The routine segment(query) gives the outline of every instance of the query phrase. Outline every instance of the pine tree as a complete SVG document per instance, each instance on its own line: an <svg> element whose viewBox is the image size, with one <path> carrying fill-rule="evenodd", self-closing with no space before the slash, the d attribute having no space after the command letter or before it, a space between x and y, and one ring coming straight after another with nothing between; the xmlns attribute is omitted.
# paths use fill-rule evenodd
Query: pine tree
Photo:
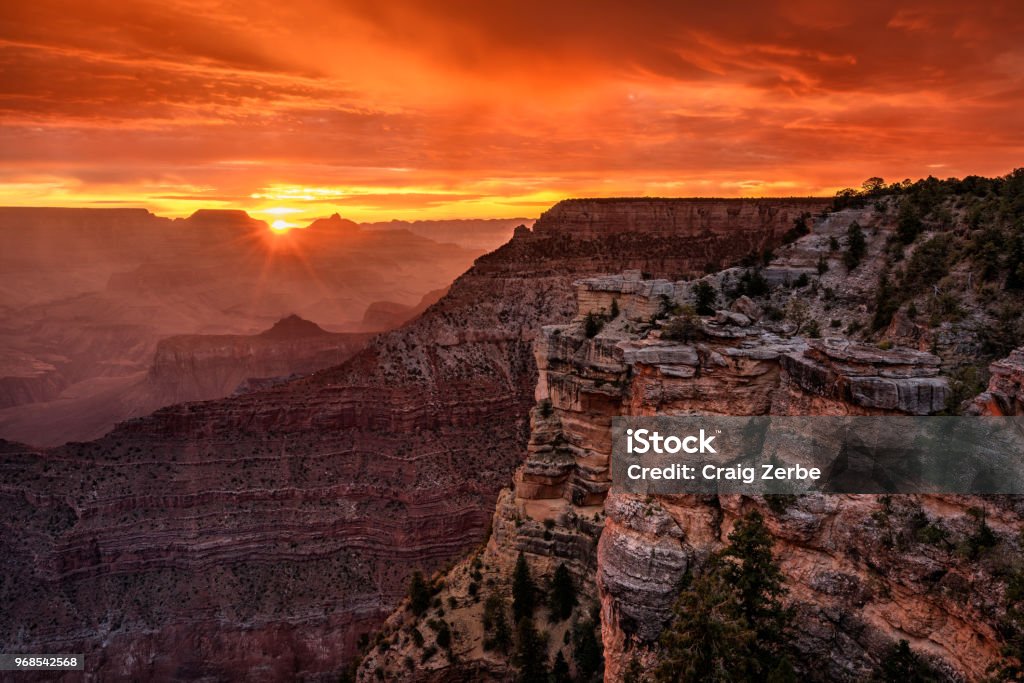
<svg viewBox="0 0 1024 683"><path fill-rule="evenodd" d="M413 574L410 580L409 591L410 608L415 615L420 616L426 612L430 603L430 592L421 571L417 570Z"/></svg>
<svg viewBox="0 0 1024 683"><path fill-rule="evenodd" d="M523 618L532 618L536 601L536 589L530 574L530 570L523 554L520 552L514 569L512 589L513 605L512 605L514 621L518 624Z"/></svg>
<svg viewBox="0 0 1024 683"><path fill-rule="evenodd" d="M863 231L857 222L855 221L849 225L847 232L847 244L846 251L843 256L844 263L849 271L854 270L861 262L866 252L866 241Z"/></svg>
<svg viewBox="0 0 1024 683"><path fill-rule="evenodd" d="M673 623L661 636L662 656L654 676L659 683L732 681L752 678L757 669L755 649L757 635L745 620L739 605L735 589L729 585L721 571L717 568L708 568L681 593L675 605Z"/></svg>
<svg viewBox="0 0 1024 683"><path fill-rule="evenodd" d="M485 602L482 619L482 624L484 631L484 639L483 646L485 650L496 650L504 653L508 652L511 641L511 634L506 615L506 602L499 594L491 594Z"/></svg>
<svg viewBox="0 0 1024 683"><path fill-rule="evenodd" d="M718 294L713 285L704 281L699 281L694 285L695 310L698 315L713 315L715 312L715 305L718 298Z"/></svg>
<svg viewBox="0 0 1024 683"><path fill-rule="evenodd" d="M532 618L527 617L518 622L517 628L516 651L513 658L513 662L518 668L517 683L548 683L548 673L546 665L546 655L544 657L545 643L536 630Z"/></svg>
<svg viewBox="0 0 1024 683"><path fill-rule="evenodd" d="M772 538L758 512L753 511L738 522L729 537L729 545L709 559L701 575L685 584L676 603L673 623L662 635L662 661L655 673L658 681L719 681L752 680L795 681L786 640L791 614L780 601L786 593L782 573L772 554Z"/></svg>
<svg viewBox="0 0 1024 683"><path fill-rule="evenodd" d="M563 621L569 617L577 603L576 590L571 576L564 563L560 563L556 569L551 581L549 604L551 613L551 618L553 622Z"/></svg>
<svg viewBox="0 0 1024 683"><path fill-rule="evenodd" d="M782 604L781 598L788 592L784 586L784 576L772 553L773 540L759 512L752 511L739 521L728 537L730 542L721 554L723 561L722 575L739 592L741 610L748 623L755 631L760 641L766 646L781 641L792 615Z"/></svg>
<svg viewBox="0 0 1024 683"><path fill-rule="evenodd" d="M572 629L573 657L576 665L578 682L585 683L592 680L596 673L601 669L603 654L603 649L595 634L596 626L596 620L592 618L587 620L577 622Z"/></svg>

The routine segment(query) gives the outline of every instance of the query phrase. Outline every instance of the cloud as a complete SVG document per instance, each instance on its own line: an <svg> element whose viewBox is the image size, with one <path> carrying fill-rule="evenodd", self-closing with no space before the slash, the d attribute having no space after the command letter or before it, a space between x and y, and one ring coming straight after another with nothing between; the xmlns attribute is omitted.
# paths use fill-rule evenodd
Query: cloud
<svg viewBox="0 0 1024 683"><path fill-rule="evenodd" d="M472 2L295 0L122 2L37 0L0 6L0 179L10 179L3 201L58 202L133 201L181 215L209 201L258 209L269 199L252 197L275 185L350 188L334 204L360 219L497 212L572 195L819 193L858 183L863 177L1006 172L1020 163L1024 143L1018 116L1024 102L1024 5L998 0L973 13L952 2L778 2L722 3L502 0ZM327 199L307 200L321 212Z"/></svg>

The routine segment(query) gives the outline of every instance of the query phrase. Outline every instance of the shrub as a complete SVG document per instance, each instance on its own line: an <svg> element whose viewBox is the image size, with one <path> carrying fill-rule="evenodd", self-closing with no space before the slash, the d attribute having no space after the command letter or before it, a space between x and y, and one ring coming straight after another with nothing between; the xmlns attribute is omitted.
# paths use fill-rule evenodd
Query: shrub
<svg viewBox="0 0 1024 683"><path fill-rule="evenodd" d="M769 285L759 269L747 269L741 276L733 293L735 297L746 295L753 298L764 296L770 291Z"/></svg>
<svg viewBox="0 0 1024 683"><path fill-rule="evenodd" d="M415 615L420 616L426 612L430 605L431 594L421 571L417 570L413 574L410 580L409 591L410 609Z"/></svg>
<svg viewBox="0 0 1024 683"><path fill-rule="evenodd" d="M909 647L908 641L901 639L898 643L891 646L881 663L872 680L878 683L930 683L942 680L941 676L924 660Z"/></svg>
<svg viewBox="0 0 1024 683"><path fill-rule="evenodd" d="M585 318L584 325L584 331L587 338L592 338L599 334L604 325L604 319L593 312L588 312Z"/></svg>
<svg viewBox="0 0 1024 683"><path fill-rule="evenodd" d="M782 244L789 244L810 233L810 229L806 222L810 214L804 213L794 220L793 227L788 230L782 237Z"/></svg>
<svg viewBox="0 0 1024 683"><path fill-rule="evenodd" d="M857 222L855 221L849 225L847 232L847 246L843 258L844 264L849 272L854 270L861 262L866 252L866 241L863 231Z"/></svg>
<svg viewBox="0 0 1024 683"><path fill-rule="evenodd" d="M707 282L703 281L699 281L694 285L695 307L697 315L713 315L715 312L715 305L718 298L718 294L714 286Z"/></svg>
<svg viewBox="0 0 1024 683"><path fill-rule="evenodd" d="M661 336L664 339L685 343L689 343L694 340L699 336L701 329L700 324L692 308L687 308L683 314L675 318L671 321L663 328Z"/></svg>

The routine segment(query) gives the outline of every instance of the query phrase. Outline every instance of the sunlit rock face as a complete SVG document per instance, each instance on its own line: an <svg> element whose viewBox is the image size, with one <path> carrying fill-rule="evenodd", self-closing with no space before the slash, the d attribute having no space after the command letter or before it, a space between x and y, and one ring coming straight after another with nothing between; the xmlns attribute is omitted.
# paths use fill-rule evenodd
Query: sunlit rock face
<svg viewBox="0 0 1024 683"><path fill-rule="evenodd" d="M726 264L776 243L797 216L825 208L826 200L660 201L644 203L597 200L561 203L456 280L448 294L401 330L382 334L344 364L297 381L223 400L173 406L123 424L101 440L42 451L7 444L0 476L0 500L7 515L0 545L1 641L20 651L84 651L89 670L110 678L225 678L335 677L353 653L358 636L380 623L397 602L414 567L434 571L479 543L494 514L495 501L527 454L537 375L533 346L544 324L567 322L575 316L574 279L633 268L665 278L702 272L709 263ZM572 488L598 501L606 462L573 456ZM561 496L567 489L559 472L551 472L540 493ZM582 542L566 537L559 552L578 553ZM545 548L544 529L536 524L531 548ZM581 522L577 536L596 537L596 532ZM609 401L595 392L585 400Z"/></svg>

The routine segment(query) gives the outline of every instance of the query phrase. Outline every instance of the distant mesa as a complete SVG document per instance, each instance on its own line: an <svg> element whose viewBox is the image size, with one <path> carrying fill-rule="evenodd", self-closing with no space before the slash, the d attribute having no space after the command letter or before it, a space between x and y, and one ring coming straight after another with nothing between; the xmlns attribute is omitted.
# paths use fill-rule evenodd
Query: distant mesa
<svg viewBox="0 0 1024 683"><path fill-rule="evenodd" d="M279 340L303 338L331 334L318 325L295 314L291 314L281 319L268 329L258 335L262 338Z"/></svg>
<svg viewBox="0 0 1024 683"><path fill-rule="evenodd" d="M211 229L222 230L226 229L231 230L238 229L249 230L268 229L267 222L252 217L245 210L229 209L199 209L183 221L190 225Z"/></svg>
<svg viewBox="0 0 1024 683"><path fill-rule="evenodd" d="M360 226L354 222L350 220L342 218L338 213L334 213L328 218L323 218L317 219L308 225L309 228L335 231L352 232L357 232L361 231Z"/></svg>

